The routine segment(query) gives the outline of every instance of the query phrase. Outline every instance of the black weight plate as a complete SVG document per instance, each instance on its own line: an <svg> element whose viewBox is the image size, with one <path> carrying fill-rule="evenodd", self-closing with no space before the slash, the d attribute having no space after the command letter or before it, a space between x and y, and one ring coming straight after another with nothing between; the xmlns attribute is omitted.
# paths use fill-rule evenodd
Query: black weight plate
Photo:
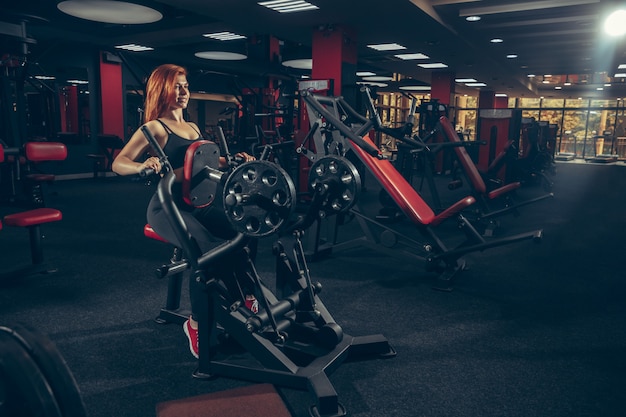
<svg viewBox="0 0 626 417"><path fill-rule="evenodd" d="M225 206L225 212L234 230L252 237L260 237L269 235L277 231L291 216L295 207L296 192L294 183L287 173L280 166L268 161L258 160L245 163L236 168L228 177L224 185L223 194Z"/></svg>
<svg viewBox="0 0 626 417"><path fill-rule="evenodd" d="M313 190L320 184L324 184L327 188L327 194L322 209L329 214L334 214L348 211L355 203L361 188L361 180L359 172L353 164L346 158L334 155L329 155L320 158L310 167L308 181L309 189Z"/></svg>
<svg viewBox="0 0 626 417"><path fill-rule="evenodd" d="M5 332L9 333L17 340L21 343L24 348L30 355L49 385L63 417L86 417L85 407L75 380L65 360L49 338L38 332L21 325L17 325L10 328L4 327L0 327L0 332Z"/></svg>
<svg viewBox="0 0 626 417"><path fill-rule="evenodd" d="M45 376L24 346L11 333L0 332L0 380L2 380L0 398L0 415L5 416L36 417L63 417L56 401L54 393Z"/></svg>

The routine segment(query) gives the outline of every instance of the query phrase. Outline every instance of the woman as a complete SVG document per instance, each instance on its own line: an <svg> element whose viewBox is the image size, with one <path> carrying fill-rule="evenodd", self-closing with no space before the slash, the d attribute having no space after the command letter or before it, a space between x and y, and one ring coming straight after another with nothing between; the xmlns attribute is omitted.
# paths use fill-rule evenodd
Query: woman
<svg viewBox="0 0 626 417"><path fill-rule="evenodd" d="M154 70L147 81L144 112L145 124L167 156L176 176L176 181L173 188L173 196L189 231L204 253L218 245L225 239L231 239L235 234L220 207L222 203L217 198L209 207L197 209L184 203L181 190L182 169L187 148L195 141L203 138L197 125L184 119L183 111L187 108L190 96L186 70L180 66L172 64L164 64ZM161 165L158 157L152 156L142 161L145 154L152 150L142 131L138 129L113 161L112 170L120 175L131 175L138 174L148 168L160 173ZM177 238L155 192L147 208L147 221L158 234L169 242L176 244ZM198 357L197 317L194 313L194 307L200 302L199 297L205 296L196 284L190 283L190 297L192 314L182 327L189 340L190 349L194 357ZM254 311L256 304L253 296L247 296L246 304ZM245 153L237 153L238 157L245 162L253 160L253 157ZM220 157L220 166L225 167L227 163L224 157Z"/></svg>

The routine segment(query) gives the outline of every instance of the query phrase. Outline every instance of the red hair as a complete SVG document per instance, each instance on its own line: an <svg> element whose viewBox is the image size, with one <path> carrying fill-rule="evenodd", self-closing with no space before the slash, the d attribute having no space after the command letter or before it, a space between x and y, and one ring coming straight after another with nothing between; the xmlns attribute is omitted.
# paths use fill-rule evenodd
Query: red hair
<svg viewBox="0 0 626 417"><path fill-rule="evenodd" d="M176 97L175 87L177 82L177 77L181 75L187 76L187 70L180 66L172 64L163 64L153 70L146 84L146 95L144 107L144 122L154 120L163 115L168 109L170 104Z"/></svg>

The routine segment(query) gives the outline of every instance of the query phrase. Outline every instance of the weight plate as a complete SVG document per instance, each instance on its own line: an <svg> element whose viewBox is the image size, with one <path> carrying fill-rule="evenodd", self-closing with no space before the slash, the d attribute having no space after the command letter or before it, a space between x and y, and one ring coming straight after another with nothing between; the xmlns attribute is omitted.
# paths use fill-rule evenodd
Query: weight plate
<svg viewBox="0 0 626 417"><path fill-rule="evenodd" d="M56 401L53 390L38 365L23 345L11 333L0 332L0 380L2 380L0 398L0 416L12 416L35 417L41 416L52 417L63 417Z"/></svg>
<svg viewBox="0 0 626 417"><path fill-rule="evenodd" d="M329 155L318 159L310 168L308 181L309 189L313 193L319 186L326 190L326 195L321 208L329 214L334 214L348 211L355 203L361 188L361 180L359 172L353 164L346 158L334 155Z"/></svg>
<svg viewBox="0 0 626 417"><path fill-rule="evenodd" d="M39 333L22 325L17 325L10 328L0 326L0 334L9 334L22 345L23 350L28 353L36 365L41 378L45 380L51 391L62 417L86 417L85 407L75 380L64 359L50 339Z"/></svg>
<svg viewBox="0 0 626 417"><path fill-rule="evenodd" d="M225 182L223 191L225 212L231 224L235 230L252 237L260 237L269 235L277 231L290 217L295 207L296 192L294 183L287 173L279 166L269 161L257 160L240 165L229 175Z"/></svg>

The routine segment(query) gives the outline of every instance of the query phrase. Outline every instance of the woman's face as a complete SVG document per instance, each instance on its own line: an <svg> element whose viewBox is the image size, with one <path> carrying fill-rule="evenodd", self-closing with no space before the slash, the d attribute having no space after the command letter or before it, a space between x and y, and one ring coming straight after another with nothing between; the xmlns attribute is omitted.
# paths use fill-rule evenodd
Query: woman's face
<svg viewBox="0 0 626 417"><path fill-rule="evenodd" d="M189 97L189 89L187 80L185 75L178 75L175 86L175 91L176 93L175 98L175 102L171 104L174 109L178 108L183 109L187 108Z"/></svg>

